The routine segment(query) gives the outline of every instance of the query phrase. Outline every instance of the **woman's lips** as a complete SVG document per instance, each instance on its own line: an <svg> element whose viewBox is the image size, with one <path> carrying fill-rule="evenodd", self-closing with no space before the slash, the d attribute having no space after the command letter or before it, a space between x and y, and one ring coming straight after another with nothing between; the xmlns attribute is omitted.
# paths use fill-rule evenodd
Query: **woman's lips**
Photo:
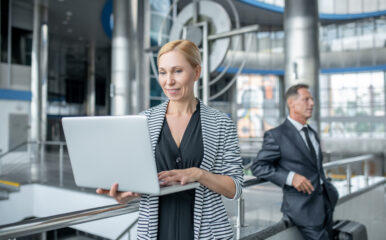
<svg viewBox="0 0 386 240"><path fill-rule="evenodd" d="M167 92L170 94L174 94L179 93L177 92L181 89L167 89Z"/></svg>

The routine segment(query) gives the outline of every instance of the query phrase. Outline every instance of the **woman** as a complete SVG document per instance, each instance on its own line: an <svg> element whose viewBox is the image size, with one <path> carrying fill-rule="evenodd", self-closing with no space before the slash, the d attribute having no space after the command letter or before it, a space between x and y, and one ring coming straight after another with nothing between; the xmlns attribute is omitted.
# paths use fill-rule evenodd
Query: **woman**
<svg viewBox="0 0 386 240"><path fill-rule="evenodd" d="M165 94L169 100L144 112L147 117L160 182L165 185L197 182L201 184L199 188L159 197L145 195L141 196L138 225L137 229L138 239L232 239L233 233L220 195L233 199L239 198L242 190L243 172L236 130L232 121L225 114L205 105L194 97L194 83L199 79L201 71L201 59L199 50L195 44L186 40L177 40L166 44L160 49L157 61L159 72L159 82ZM117 192L118 184L114 184L110 190L97 189L97 193L110 195L122 204L140 195L132 192Z"/></svg>

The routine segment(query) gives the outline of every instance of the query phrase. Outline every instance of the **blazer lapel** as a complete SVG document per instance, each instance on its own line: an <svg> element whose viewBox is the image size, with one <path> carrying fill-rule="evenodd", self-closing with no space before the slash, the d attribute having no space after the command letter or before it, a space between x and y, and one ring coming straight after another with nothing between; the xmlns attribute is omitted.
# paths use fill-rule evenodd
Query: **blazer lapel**
<svg viewBox="0 0 386 240"><path fill-rule="evenodd" d="M155 107L148 117L148 126L150 130L150 137L152 145L154 159L155 157L155 150L158 140L161 129L162 128L169 100L168 100L157 107ZM150 229L150 225L153 229L154 227L158 228L158 206L159 196L148 196L146 197L147 201L146 202L148 211L148 215L149 221L147 222L148 236L152 239L157 239L157 231L153 231Z"/></svg>
<svg viewBox="0 0 386 240"><path fill-rule="evenodd" d="M150 134L151 142L152 144L153 154L155 157L155 150L158 140L160 132L162 128L166 112L167 107L169 102L169 100L168 100L163 103L154 109L153 111L150 115L148 119L149 130L150 129L151 129Z"/></svg>
<svg viewBox="0 0 386 240"><path fill-rule="evenodd" d="M314 159L312 159L310 152L308 148L300 134L296 128L291 124L287 118L284 123L286 126L286 132L289 139L293 139L295 145L310 161L313 165L317 167L317 165Z"/></svg>
<svg viewBox="0 0 386 240"><path fill-rule="evenodd" d="M216 117L214 111L200 101L200 113L202 133L203 137L204 155L200 167L201 168L207 171L212 170L216 156L218 145L218 127L216 121ZM194 239L199 239L199 235L202 216L203 210L203 201L205 192L210 191L205 187L201 185L195 190L194 222Z"/></svg>
<svg viewBox="0 0 386 240"><path fill-rule="evenodd" d="M211 112L211 109L205 105L200 101L200 107L201 111L200 113L203 138L204 153L203 160L200 167L205 170L210 171L213 167L216 155L218 144L218 133L216 119L213 110Z"/></svg>

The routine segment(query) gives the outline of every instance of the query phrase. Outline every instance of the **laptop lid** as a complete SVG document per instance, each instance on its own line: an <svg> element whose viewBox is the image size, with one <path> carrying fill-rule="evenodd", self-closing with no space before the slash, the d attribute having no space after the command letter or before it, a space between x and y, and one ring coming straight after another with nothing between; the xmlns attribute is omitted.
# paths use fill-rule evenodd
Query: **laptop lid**
<svg viewBox="0 0 386 240"><path fill-rule="evenodd" d="M119 191L129 191L156 195L160 195L160 189L157 174L156 166L153 154L146 116L109 116L87 117L66 117L62 119L63 127L76 185L85 187L110 189L111 185L116 182L119 183Z"/></svg>

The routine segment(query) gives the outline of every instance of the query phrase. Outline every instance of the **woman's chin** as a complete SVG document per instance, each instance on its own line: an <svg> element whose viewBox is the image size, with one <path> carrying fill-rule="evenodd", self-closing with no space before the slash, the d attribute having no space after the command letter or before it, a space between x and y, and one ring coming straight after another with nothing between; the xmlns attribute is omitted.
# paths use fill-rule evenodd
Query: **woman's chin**
<svg viewBox="0 0 386 240"><path fill-rule="evenodd" d="M183 97L179 95L173 95L169 94L168 96L169 100L174 101L179 101L183 100Z"/></svg>

